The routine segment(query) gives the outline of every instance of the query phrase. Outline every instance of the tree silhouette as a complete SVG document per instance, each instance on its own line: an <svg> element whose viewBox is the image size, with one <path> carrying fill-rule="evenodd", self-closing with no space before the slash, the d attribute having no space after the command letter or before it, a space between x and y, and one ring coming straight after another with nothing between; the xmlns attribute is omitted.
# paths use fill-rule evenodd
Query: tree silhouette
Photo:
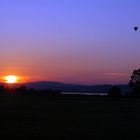
<svg viewBox="0 0 140 140"><path fill-rule="evenodd" d="M134 70L132 74L131 79L129 83L129 86L133 88L133 95L137 95L136 96L140 95L140 69L136 70Z"/></svg>
<svg viewBox="0 0 140 140"><path fill-rule="evenodd" d="M114 86L110 88L109 91L108 96L113 96L114 97L121 96L122 95L121 90L119 87Z"/></svg>
<svg viewBox="0 0 140 140"><path fill-rule="evenodd" d="M5 91L5 87L4 86L0 86L0 94L3 95Z"/></svg>

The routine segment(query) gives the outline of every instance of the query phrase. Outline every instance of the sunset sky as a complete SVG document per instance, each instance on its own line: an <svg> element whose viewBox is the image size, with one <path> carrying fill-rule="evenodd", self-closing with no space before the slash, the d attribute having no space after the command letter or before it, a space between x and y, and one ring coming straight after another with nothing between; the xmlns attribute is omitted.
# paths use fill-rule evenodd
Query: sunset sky
<svg viewBox="0 0 140 140"><path fill-rule="evenodd" d="M89 84L107 84L111 83L115 84L126 83L130 80L130 76L133 70L140 67L140 30L136 32L132 29L135 25L140 26L140 0L0 0L0 75L1 77L9 74L21 76L22 78L22 82L37 81L56 81L72 83Z"/></svg>

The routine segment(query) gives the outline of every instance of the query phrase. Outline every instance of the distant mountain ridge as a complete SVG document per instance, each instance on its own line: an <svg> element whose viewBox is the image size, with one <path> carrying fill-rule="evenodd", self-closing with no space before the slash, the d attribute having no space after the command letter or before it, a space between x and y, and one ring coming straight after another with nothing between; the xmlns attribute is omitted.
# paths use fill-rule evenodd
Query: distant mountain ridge
<svg viewBox="0 0 140 140"><path fill-rule="evenodd" d="M21 84L17 84L14 86L26 86L28 88L39 89L37 90L49 89L58 90L62 92L72 92L89 93L107 93L112 86L116 86L120 88L124 92L130 92L131 90L129 86L127 85L112 85L108 84L104 85L86 85L74 84L66 83L51 81L40 81L36 82L32 82Z"/></svg>
<svg viewBox="0 0 140 140"><path fill-rule="evenodd" d="M27 88L41 89L47 89L45 88L49 89L60 90L62 92L82 92L83 94L83 92L87 93L85 92L90 93L107 93L109 89L113 86L118 86L116 87L122 88L120 89L124 92L130 92L131 90L129 86L127 85L108 85L110 84L104 85L84 85L76 84L64 83L60 82L46 81L41 81L37 82L33 82L24 84Z"/></svg>

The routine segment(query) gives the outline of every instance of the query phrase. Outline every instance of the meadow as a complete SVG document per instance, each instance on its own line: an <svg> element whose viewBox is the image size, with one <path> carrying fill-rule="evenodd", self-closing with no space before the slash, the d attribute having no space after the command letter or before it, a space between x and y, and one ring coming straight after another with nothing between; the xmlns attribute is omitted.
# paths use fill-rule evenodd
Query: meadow
<svg viewBox="0 0 140 140"><path fill-rule="evenodd" d="M17 139L21 140L34 139L41 139L51 140L55 139L68 140L78 140L83 139L87 140L106 139L116 139L120 140L129 139L137 140L140 136L139 129L140 131L140 98L124 97L114 97L88 96L80 96L63 95L59 96L0 96L0 136L4 139Z"/></svg>

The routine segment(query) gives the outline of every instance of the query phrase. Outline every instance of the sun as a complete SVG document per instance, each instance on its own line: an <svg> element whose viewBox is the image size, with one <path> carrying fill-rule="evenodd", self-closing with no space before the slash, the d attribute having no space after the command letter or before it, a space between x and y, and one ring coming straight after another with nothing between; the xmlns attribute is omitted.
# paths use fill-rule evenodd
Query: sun
<svg viewBox="0 0 140 140"><path fill-rule="evenodd" d="M9 84L13 84L18 82L18 76L14 75L9 75L4 77L5 82Z"/></svg>

